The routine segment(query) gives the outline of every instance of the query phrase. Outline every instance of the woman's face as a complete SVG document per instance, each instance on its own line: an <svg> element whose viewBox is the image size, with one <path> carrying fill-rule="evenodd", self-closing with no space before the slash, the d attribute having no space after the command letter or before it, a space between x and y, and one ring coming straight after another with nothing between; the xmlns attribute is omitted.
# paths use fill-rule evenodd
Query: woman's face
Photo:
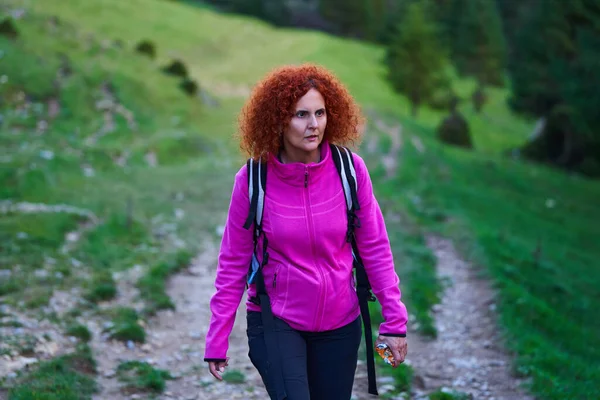
<svg viewBox="0 0 600 400"><path fill-rule="evenodd" d="M304 96L299 99L294 108L294 114L288 126L284 129L283 134L284 149L288 156L295 158L304 158L307 156L318 154L318 148L323 139L327 122L327 117L324 98L317 90L313 88L308 91Z"/></svg>

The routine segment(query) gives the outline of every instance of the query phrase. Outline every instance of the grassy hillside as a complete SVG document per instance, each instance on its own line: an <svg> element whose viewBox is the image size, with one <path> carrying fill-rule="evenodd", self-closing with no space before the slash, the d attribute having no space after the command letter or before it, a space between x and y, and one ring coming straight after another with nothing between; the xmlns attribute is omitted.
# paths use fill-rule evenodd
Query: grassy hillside
<svg viewBox="0 0 600 400"><path fill-rule="evenodd" d="M20 36L15 42L0 37L0 72L8 78L1 86L3 123L0 136L3 151L0 196L11 201L0 216L2 267L10 271L0 277L0 301L15 310L30 309L41 315L53 291L82 286L85 300L77 312L96 314L95 301L113 294L114 281L105 273L141 264L149 266L142 293L153 293L165 276L181 267L200 246L202 235L212 234L223 220L234 172L241 162L233 136L237 113L252 85L269 69L283 63L318 62L337 72L370 115L369 134L385 137L376 127L377 120L401 125L403 141L396 178L386 181L374 158L370 159L377 190L386 212L404 215L412 224L389 223L406 298L419 320L427 326L428 308L436 301L438 285L433 278L432 261L420 238L423 228L453 236L465 254L482 266L499 291L501 320L510 348L518 353L516 371L532 378L532 390L544 399L593 398L597 392L600 327L593 311L600 306L598 262L600 252L593 239L598 237L600 188L597 183L500 156L507 149L522 143L534 125L509 115L503 90L492 90L485 114L476 115L467 101L460 106L474 132L475 153L440 146L434 139L434 130L444 114L424 108L417 119L410 118L407 100L393 93L384 80L383 48L315 33L279 30L248 18L226 16L178 2L159 0L6 0L11 7L24 7L26 12L16 23ZM179 88L180 80L159 71L174 59L181 59L204 91L204 99L186 96ZM133 48L142 39L156 43L156 59L134 53ZM145 298L143 313L151 314L164 299ZM456 81L456 91L468 98L473 82ZM43 204L71 206L66 212L49 212ZM73 231L81 236L65 249L65 236ZM55 319L67 329L74 319ZM32 213L9 209L18 204ZM61 110L51 117L56 103Z"/></svg>

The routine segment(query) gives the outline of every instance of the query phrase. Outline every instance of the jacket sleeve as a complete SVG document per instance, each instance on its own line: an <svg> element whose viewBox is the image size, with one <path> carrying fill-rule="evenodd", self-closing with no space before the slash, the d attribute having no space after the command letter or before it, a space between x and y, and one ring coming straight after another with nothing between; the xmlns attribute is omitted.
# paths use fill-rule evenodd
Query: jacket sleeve
<svg viewBox="0 0 600 400"><path fill-rule="evenodd" d="M243 228L249 209L248 185L245 165L236 175L219 254L215 283L215 292L210 300L211 318L206 338L205 355L205 361L225 360L229 344L229 339L234 323L236 314L245 290L247 273L253 249L253 230Z"/></svg>
<svg viewBox="0 0 600 400"><path fill-rule="evenodd" d="M400 281L395 269L389 239L381 210L373 192L372 182L365 164L361 157L354 153L354 158L358 187L357 191L360 208L356 213L360 222L360 227L355 229L356 242L362 259L374 294L380 302L384 321L380 326L379 334L390 336L405 336L407 327L407 309L401 300Z"/></svg>

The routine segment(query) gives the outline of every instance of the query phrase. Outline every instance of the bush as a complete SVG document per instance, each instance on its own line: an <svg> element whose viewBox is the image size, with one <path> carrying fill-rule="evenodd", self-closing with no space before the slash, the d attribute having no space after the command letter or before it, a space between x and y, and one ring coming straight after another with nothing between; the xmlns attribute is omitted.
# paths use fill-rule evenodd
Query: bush
<svg viewBox="0 0 600 400"><path fill-rule="evenodd" d="M7 37L11 39L16 39L19 35L19 34L12 19L10 18L4 18L0 24L0 35Z"/></svg>
<svg viewBox="0 0 600 400"><path fill-rule="evenodd" d="M154 59L156 56L156 47L154 43L148 40L144 40L140 42L137 44L136 49L137 52L148 56L149 58Z"/></svg>
<svg viewBox="0 0 600 400"><path fill-rule="evenodd" d="M187 78L188 74L187 68L184 63L180 60L173 60L170 65L167 66L163 68L163 71L167 74L177 76L184 78Z"/></svg>
<svg viewBox="0 0 600 400"><path fill-rule="evenodd" d="M179 86L184 92L190 96L195 96L198 91L198 85L194 80L187 78L182 81L182 82Z"/></svg>
<svg viewBox="0 0 600 400"><path fill-rule="evenodd" d="M444 143L465 148L472 148L473 146L468 124L464 117L459 112L455 112L443 120L437 130L437 138Z"/></svg>

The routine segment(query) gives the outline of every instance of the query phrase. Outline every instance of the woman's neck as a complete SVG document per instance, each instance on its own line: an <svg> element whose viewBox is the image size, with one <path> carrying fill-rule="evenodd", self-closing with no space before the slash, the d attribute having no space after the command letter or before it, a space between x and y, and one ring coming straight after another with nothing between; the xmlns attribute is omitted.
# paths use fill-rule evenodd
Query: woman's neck
<svg viewBox="0 0 600 400"><path fill-rule="evenodd" d="M320 146L313 152L308 153L300 151L296 152L292 152L288 151L284 148L282 148L279 154L279 159L283 164L296 163L310 164L311 163L317 163L321 161L321 150Z"/></svg>

